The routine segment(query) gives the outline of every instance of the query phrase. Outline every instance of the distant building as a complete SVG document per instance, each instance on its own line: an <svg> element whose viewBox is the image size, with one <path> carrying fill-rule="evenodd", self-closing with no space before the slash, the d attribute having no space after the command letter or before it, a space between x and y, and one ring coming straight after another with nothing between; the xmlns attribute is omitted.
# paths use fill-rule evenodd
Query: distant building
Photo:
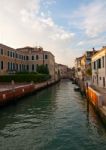
<svg viewBox="0 0 106 150"><path fill-rule="evenodd" d="M56 78L55 77L55 60L54 56L51 52L47 51L44 51L42 47L37 48L36 46L35 48L29 47L23 47L25 48L20 48L16 50L22 52L27 55L28 58L29 72L34 72L32 71L36 72L37 66L44 65L48 67L50 75L51 75L52 79Z"/></svg>
<svg viewBox="0 0 106 150"><path fill-rule="evenodd" d="M75 79L75 67L74 67L72 68L71 68L70 72L69 70L69 75L70 79Z"/></svg>
<svg viewBox="0 0 106 150"><path fill-rule="evenodd" d="M34 47L36 48L31 47L27 47L15 49L12 48L2 44L0 44L0 75L8 74L12 73L11 74L18 72L36 72L37 68L37 66L42 65L44 65L48 67L50 75L51 75L52 79L56 78L55 77L55 60L54 56L51 52L47 51L44 51L43 48L39 47L40 48Z"/></svg>
<svg viewBox="0 0 106 150"><path fill-rule="evenodd" d="M93 48L93 51L86 51L81 60L81 69L82 75L82 79L87 80L91 80L92 76L92 72L91 61L92 57L97 51L96 52Z"/></svg>
<svg viewBox="0 0 106 150"><path fill-rule="evenodd" d="M93 51L86 51L84 55L78 58L76 58L75 63L75 74L76 78L80 79L81 80L90 80L92 76L91 60L92 57L96 52L93 48Z"/></svg>
<svg viewBox="0 0 106 150"><path fill-rule="evenodd" d="M106 47L104 46L101 50L96 53L92 58L92 84L99 87L106 88Z"/></svg>
<svg viewBox="0 0 106 150"><path fill-rule="evenodd" d="M56 81L60 79L60 77L59 66L56 62L55 65L55 79Z"/></svg>
<svg viewBox="0 0 106 150"><path fill-rule="evenodd" d="M78 79L82 79L81 64L81 61L82 57L79 57L75 59L75 78Z"/></svg>
<svg viewBox="0 0 106 150"><path fill-rule="evenodd" d="M58 64L59 68L60 78L68 78L68 66L60 64Z"/></svg>

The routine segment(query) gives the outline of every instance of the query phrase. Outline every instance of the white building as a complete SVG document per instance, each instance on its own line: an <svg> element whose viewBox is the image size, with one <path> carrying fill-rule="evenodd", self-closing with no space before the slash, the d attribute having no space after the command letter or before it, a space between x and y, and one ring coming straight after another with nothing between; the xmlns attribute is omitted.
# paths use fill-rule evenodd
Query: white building
<svg viewBox="0 0 106 150"><path fill-rule="evenodd" d="M92 58L92 84L98 87L106 88L106 47L103 47L102 49L95 54Z"/></svg>

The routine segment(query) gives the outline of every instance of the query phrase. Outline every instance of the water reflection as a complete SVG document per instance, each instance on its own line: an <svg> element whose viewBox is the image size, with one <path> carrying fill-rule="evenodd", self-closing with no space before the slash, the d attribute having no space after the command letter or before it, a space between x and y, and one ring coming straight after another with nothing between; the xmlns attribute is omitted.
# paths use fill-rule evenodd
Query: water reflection
<svg viewBox="0 0 106 150"><path fill-rule="evenodd" d="M86 112L87 112L86 118L87 116L87 127L90 133L91 131L91 134L93 129L96 133L97 131L99 135L105 135L106 137L106 128L102 122L98 114L95 113L97 113L94 109L90 102L87 100L86 103L87 108L86 106L87 110Z"/></svg>
<svg viewBox="0 0 106 150"><path fill-rule="evenodd" d="M10 106L4 109L0 110L0 116L1 120L0 127L0 150L27 150L31 149L32 150L60 150L58 149L64 150L73 149L71 150L83 149L90 150L94 149L99 150L106 150L106 132L104 127L99 118L96 114L89 102L78 93L74 91L74 85L72 85L70 81L64 79L61 83L49 88L39 92L36 95L25 98L14 106Z"/></svg>
<svg viewBox="0 0 106 150"><path fill-rule="evenodd" d="M32 123L32 124L36 123L37 124L39 122L33 119L35 118L39 120L44 118L45 119L49 118L50 114L51 116L53 112L56 108L55 99L54 100L56 93L56 88L53 88L53 86L50 90L49 88L40 92L40 94L38 93L37 92L36 96L31 96L27 98L24 99L15 105L9 106L6 108L0 110L0 117L1 119L0 130L4 130L2 129L5 128L9 126L11 126L11 124L15 124L17 127L17 124L28 123Z"/></svg>

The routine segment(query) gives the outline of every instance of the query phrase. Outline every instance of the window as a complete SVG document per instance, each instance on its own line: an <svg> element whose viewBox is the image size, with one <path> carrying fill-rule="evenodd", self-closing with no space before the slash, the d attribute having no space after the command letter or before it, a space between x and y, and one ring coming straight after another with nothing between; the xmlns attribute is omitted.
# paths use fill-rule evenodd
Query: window
<svg viewBox="0 0 106 150"><path fill-rule="evenodd" d="M25 66L27 67L27 71L29 71L29 65Z"/></svg>
<svg viewBox="0 0 106 150"><path fill-rule="evenodd" d="M0 54L3 55L3 49L0 49Z"/></svg>
<svg viewBox="0 0 106 150"><path fill-rule="evenodd" d="M48 59L48 55L45 55L45 59Z"/></svg>
<svg viewBox="0 0 106 150"><path fill-rule="evenodd" d="M15 53L13 51L13 59L15 57Z"/></svg>
<svg viewBox="0 0 106 150"><path fill-rule="evenodd" d="M12 57L12 52L10 52L10 57Z"/></svg>
<svg viewBox="0 0 106 150"><path fill-rule="evenodd" d="M23 69L25 72L25 65L23 65Z"/></svg>
<svg viewBox="0 0 106 150"><path fill-rule="evenodd" d="M22 71L24 71L24 65L22 63Z"/></svg>
<svg viewBox="0 0 106 150"><path fill-rule="evenodd" d="M13 62L13 70L15 70L15 64Z"/></svg>
<svg viewBox="0 0 106 150"><path fill-rule="evenodd" d="M8 57L10 53L9 54L9 50L7 53Z"/></svg>
<svg viewBox="0 0 106 150"><path fill-rule="evenodd" d="M12 70L12 61L10 64L10 70Z"/></svg>
<svg viewBox="0 0 106 150"><path fill-rule="evenodd" d="M34 56L32 56L32 60L34 60Z"/></svg>
<svg viewBox="0 0 106 150"><path fill-rule="evenodd" d="M26 56L26 60L29 60L29 58L30 57Z"/></svg>
<svg viewBox="0 0 106 150"><path fill-rule="evenodd" d="M19 59L21 59L21 55L19 55Z"/></svg>
<svg viewBox="0 0 106 150"><path fill-rule="evenodd" d="M16 58L18 58L18 54L16 52Z"/></svg>
<svg viewBox="0 0 106 150"><path fill-rule="evenodd" d="M1 61L1 70L3 70L3 61Z"/></svg>
<svg viewBox="0 0 106 150"><path fill-rule="evenodd" d="M93 76L93 84L94 82L95 76Z"/></svg>
<svg viewBox="0 0 106 150"><path fill-rule="evenodd" d="M32 71L34 71L34 64L32 64Z"/></svg>
<svg viewBox="0 0 106 150"><path fill-rule="evenodd" d="M94 62L94 71L96 68L96 62Z"/></svg>
<svg viewBox="0 0 106 150"><path fill-rule="evenodd" d="M22 61L23 59L23 54L22 56Z"/></svg>
<svg viewBox="0 0 106 150"><path fill-rule="evenodd" d="M37 56L36 54L36 60L40 59L39 58L38 54Z"/></svg>
<svg viewBox="0 0 106 150"><path fill-rule="evenodd" d="M106 84L105 83L105 77L103 77L103 86L104 88Z"/></svg>
<svg viewBox="0 0 106 150"><path fill-rule="evenodd" d="M10 70L10 63L8 61L8 70Z"/></svg>
<svg viewBox="0 0 106 150"><path fill-rule="evenodd" d="M18 72L18 64L16 64L16 69Z"/></svg>
<svg viewBox="0 0 106 150"><path fill-rule="evenodd" d="M102 66L104 69L104 55L102 58Z"/></svg>
<svg viewBox="0 0 106 150"><path fill-rule="evenodd" d="M97 65L100 70L101 66L101 59L98 59L97 62L98 65Z"/></svg>
<svg viewBox="0 0 106 150"><path fill-rule="evenodd" d="M19 65L20 71L22 70L21 65L22 64Z"/></svg>
<svg viewBox="0 0 106 150"><path fill-rule="evenodd" d="M82 71L80 70L82 69L78 68L78 72Z"/></svg>

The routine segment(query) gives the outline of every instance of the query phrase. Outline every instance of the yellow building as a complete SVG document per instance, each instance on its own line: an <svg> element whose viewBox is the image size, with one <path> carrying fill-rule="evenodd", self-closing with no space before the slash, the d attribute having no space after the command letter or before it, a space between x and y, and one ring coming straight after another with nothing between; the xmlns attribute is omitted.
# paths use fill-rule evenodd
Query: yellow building
<svg viewBox="0 0 106 150"><path fill-rule="evenodd" d="M92 75L91 70L92 70L91 67L91 60L92 56L97 52L93 49L93 51L86 51L84 55L78 58L76 58L75 63L75 72L76 78L80 79L81 80L91 80Z"/></svg>

